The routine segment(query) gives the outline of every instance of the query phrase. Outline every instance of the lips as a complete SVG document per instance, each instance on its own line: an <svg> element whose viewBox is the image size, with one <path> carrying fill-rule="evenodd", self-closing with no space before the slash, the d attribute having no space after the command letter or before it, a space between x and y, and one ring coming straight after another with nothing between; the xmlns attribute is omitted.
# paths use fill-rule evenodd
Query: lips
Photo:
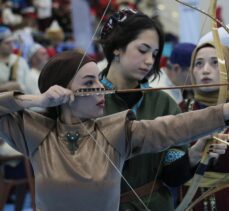
<svg viewBox="0 0 229 211"><path fill-rule="evenodd" d="M209 78L204 78L200 81L203 83L210 83L212 80Z"/></svg>
<svg viewBox="0 0 229 211"><path fill-rule="evenodd" d="M96 105L102 108L106 107L105 106L105 100L100 100Z"/></svg>
<svg viewBox="0 0 229 211"><path fill-rule="evenodd" d="M150 71L147 69L143 68L139 68L139 70L145 73L148 73Z"/></svg>

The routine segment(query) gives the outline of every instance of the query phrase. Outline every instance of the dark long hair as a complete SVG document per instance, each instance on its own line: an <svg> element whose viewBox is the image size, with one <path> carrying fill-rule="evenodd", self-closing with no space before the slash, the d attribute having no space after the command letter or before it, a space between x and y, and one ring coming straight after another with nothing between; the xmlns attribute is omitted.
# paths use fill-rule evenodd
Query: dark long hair
<svg viewBox="0 0 229 211"><path fill-rule="evenodd" d="M148 16L144 14L139 12L133 13L127 13L126 18L122 21L117 20L116 22L111 19L117 19L117 15L119 18L120 16L119 12L111 16L106 23L105 23L101 33L101 37L98 41L102 46L104 54L108 62L108 64L102 74L105 75L107 74L112 61L114 57L114 50L120 48L126 50L127 45L138 37L144 30L151 29L156 31L158 35L159 39L159 50L157 55L156 55L154 64L149 74L145 77L148 78L154 74L153 80L159 75L160 71L160 60L164 44L164 35L163 31L162 26L158 20L149 18ZM123 16L120 17L123 18Z"/></svg>

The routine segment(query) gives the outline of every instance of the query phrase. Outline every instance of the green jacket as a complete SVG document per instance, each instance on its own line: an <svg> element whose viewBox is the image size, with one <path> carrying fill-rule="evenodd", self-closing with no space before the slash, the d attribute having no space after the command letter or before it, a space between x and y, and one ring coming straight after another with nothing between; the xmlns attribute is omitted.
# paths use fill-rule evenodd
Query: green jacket
<svg viewBox="0 0 229 211"><path fill-rule="evenodd" d="M159 170L159 164L162 157L163 153L151 154L151 153L132 158L125 163L124 168L122 174L127 180L133 188L139 187L155 179L157 171L158 173L156 180L164 181L161 174L166 159L163 159L163 163L161 168ZM143 119L153 119L162 116L171 114L174 115L180 113L180 109L176 103L169 95L162 91L153 91L155 92L144 93L142 97L137 104L133 109L135 113L138 120ZM171 194L169 190L166 186L162 186L157 192L153 192L150 202L147 207L155 211L168 211L173 210L173 199ZM128 109L126 102L120 97L116 95L106 95L106 102L105 113L106 115L111 114L122 111ZM130 210L128 211L140 211L145 210L137 198L129 203L121 204L119 209L122 211ZM129 191L130 189L124 181L122 181L121 188L122 193ZM106 79L103 78L102 82L106 88L112 88L112 84ZM142 198L146 205L149 199L149 195L148 197ZM141 83L141 87L147 87L147 85L142 84ZM165 153L166 156L168 150Z"/></svg>

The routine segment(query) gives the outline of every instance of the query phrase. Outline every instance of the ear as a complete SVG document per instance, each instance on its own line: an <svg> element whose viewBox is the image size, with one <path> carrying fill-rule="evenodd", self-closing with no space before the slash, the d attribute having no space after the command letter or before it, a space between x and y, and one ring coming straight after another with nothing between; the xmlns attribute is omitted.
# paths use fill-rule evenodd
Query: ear
<svg viewBox="0 0 229 211"><path fill-rule="evenodd" d="M113 51L113 52L115 56L119 56L120 55L120 51L117 49Z"/></svg>

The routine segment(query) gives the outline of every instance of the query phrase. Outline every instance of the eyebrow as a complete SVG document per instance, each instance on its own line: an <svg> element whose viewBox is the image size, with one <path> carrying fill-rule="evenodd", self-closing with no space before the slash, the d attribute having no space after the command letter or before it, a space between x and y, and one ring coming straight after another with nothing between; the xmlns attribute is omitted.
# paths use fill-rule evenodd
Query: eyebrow
<svg viewBox="0 0 229 211"><path fill-rule="evenodd" d="M150 49L151 49L151 46L145 43L141 43L141 45L142 45Z"/></svg>
<svg viewBox="0 0 229 211"><path fill-rule="evenodd" d="M94 75L86 75L81 78L83 79L88 78L92 78L93 79L97 77Z"/></svg>
<svg viewBox="0 0 229 211"><path fill-rule="evenodd" d="M159 50L159 47L153 48L155 47L152 47L149 45L145 43L141 43L141 45L142 45L148 48L148 49L152 49L153 51L158 50Z"/></svg>
<svg viewBox="0 0 229 211"><path fill-rule="evenodd" d="M198 58L197 56L196 60L199 60L197 59L201 60L205 60L205 58L201 57ZM206 58L214 59L218 57L217 56L213 56L209 57Z"/></svg>

